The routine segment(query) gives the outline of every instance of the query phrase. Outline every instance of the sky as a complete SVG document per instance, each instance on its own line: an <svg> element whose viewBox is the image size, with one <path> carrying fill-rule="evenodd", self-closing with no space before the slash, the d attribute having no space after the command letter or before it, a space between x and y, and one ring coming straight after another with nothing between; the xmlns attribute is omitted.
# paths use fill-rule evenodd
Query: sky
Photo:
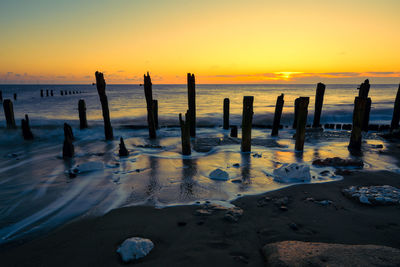
<svg viewBox="0 0 400 267"><path fill-rule="evenodd" d="M400 83L400 31L400 0L320 0L316 1L300 0L204 0L198 1L177 0L0 0L0 84L19 83L93 83L95 70L104 72L107 83L143 83L143 74L149 70L153 83L172 84L186 84L186 72L195 73L197 83L338 83L360 83L368 77L372 83Z"/></svg>

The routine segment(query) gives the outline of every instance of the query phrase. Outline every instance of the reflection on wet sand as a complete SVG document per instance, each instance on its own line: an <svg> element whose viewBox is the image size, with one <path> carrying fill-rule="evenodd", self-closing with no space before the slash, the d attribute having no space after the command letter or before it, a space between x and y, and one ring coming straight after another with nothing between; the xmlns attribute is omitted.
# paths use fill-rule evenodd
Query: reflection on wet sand
<svg viewBox="0 0 400 267"><path fill-rule="evenodd" d="M183 165L182 174L182 181L180 185L180 195L179 199L182 200L190 200L195 198L195 191L194 193L195 187L195 182L194 178L197 174L197 159L187 158L183 158L182 161L182 167Z"/></svg>
<svg viewBox="0 0 400 267"><path fill-rule="evenodd" d="M242 182L240 188L242 191L246 190L247 188L251 183L251 172L250 174L251 166L251 153L241 153L241 170Z"/></svg>

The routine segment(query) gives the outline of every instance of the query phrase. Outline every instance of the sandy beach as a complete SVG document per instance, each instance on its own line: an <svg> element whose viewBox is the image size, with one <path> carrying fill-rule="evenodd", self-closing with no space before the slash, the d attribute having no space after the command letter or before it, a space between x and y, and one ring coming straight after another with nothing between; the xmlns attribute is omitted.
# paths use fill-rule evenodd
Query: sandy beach
<svg viewBox="0 0 400 267"><path fill-rule="evenodd" d="M224 211L216 211L209 215L195 215L200 206L182 206L159 209L142 206L116 209L101 217L84 219L64 226L47 235L36 240L12 247L3 247L0 256L2 266L117 266L123 264L116 250L124 239L134 236L150 238L156 246L149 255L134 263L139 266L262 266L266 263L259 250L266 244L278 241L293 240L350 244L372 244L400 248L400 206L370 206L357 203L343 196L341 190L352 185L391 185L400 188L400 175L385 171L377 172L367 172L359 171L345 176L343 181L320 184L302 184L256 196L243 197L232 203L245 211L237 223L224 220ZM284 197L288 197L287 210L282 210L278 203ZM331 205L321 205L316 201L331 200Z"/></svg>

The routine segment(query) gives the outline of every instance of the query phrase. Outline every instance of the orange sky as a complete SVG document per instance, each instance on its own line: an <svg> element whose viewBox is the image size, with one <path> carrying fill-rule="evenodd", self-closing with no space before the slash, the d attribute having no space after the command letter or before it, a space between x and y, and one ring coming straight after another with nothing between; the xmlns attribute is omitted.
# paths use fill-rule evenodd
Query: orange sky
<svg viewBox="0 0 400 267"><path fill-rule="evenodd" d="M312 83L320 81L328 83L358 83L369 77L372 83L400 83L400 34L400 20L398 16L400 1L396 0L299 1L291 0L276 1L256 0L240 1L210 0L194 1L172 0L120 0L116 1L98 0L94 1L62 0L13 1L9 0L0 2L0 83L92 83L95 70L104 71L107 83L141 83L143 73L150 71L154 83L186 83L186 72L195 72L197 83Z"/></svg>

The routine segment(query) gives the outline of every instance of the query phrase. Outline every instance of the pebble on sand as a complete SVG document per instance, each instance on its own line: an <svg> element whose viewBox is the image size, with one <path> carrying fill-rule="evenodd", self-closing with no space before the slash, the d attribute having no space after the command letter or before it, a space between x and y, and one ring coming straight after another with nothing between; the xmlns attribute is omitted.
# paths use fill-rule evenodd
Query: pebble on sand
<svg viewBox="0 0 400 267"><path fill-rule="evenodd" d="M154 245L152 241L148 239L144 238L137 237L133 237L125 240L117 250L117 251L121 256L122 260L125 262L129 262L133 260L139 259L144 257L153 249Z"/></svg>

